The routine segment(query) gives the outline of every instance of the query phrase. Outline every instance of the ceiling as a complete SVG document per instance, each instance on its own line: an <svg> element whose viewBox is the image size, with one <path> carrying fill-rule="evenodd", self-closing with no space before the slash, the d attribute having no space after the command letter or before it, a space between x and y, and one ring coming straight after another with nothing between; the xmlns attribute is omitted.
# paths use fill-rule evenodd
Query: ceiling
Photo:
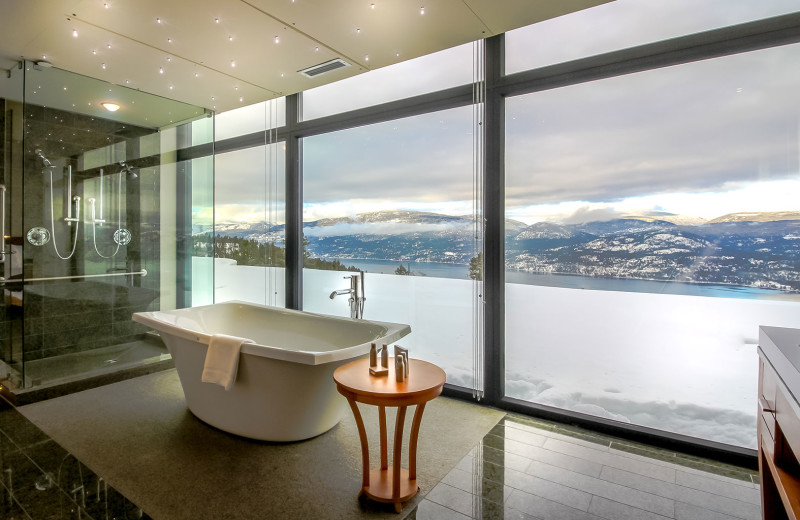
<svg viewBox="0 0 800 520"><path fill-rule="evenodd" d="M0 68L10 70L23 58L48 61L55 67L167 98L221 112L308 89L371 70L497 34L609 1L603 0L319 0L0 0ZM351 65L310 79L297 71L338 58Z"/></svg>

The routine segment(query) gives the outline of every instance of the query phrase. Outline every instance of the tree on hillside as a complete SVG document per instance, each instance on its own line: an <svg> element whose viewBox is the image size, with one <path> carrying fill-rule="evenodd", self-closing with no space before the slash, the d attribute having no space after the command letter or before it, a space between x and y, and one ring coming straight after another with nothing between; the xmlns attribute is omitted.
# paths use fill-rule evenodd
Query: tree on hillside
<svg viewBox="0 0 800 520"><path fill-rule="evenodd" d="M482 252L479 252L478 255L470 259L469 270L469 275L470 279L475 280L483 280L483 259Z"/></svg>

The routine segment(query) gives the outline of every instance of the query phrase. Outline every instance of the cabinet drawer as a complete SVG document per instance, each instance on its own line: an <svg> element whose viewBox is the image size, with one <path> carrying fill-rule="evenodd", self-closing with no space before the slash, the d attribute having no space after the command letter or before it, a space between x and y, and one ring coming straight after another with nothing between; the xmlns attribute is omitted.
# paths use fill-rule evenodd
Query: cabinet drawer
<svg viewBox="0 0 800 520"><path fill-rule="evenodd" d="M777 375L771 367L772 366L761 360L760 365L760 396L764 403L759 403L763 409L775 410L775 403L777 388Z"/></svg>
<svg viewBox="0 0 800 520"><path fill-rule="evenodd" d="M761 422L760 426L763 431L761 433L761 437L768 440L773 443L775 435L775 425L776 423L775 414L765 411L760 412Z"/></svg>
<svg viewBox="0 0 800 520"><path fill-rule="evenodd" d="M794 412L787 398L779 389L776 393L776 412L775 416L777 425L781 431L782 436L794 454L800 453L800 419Z"/></svg>

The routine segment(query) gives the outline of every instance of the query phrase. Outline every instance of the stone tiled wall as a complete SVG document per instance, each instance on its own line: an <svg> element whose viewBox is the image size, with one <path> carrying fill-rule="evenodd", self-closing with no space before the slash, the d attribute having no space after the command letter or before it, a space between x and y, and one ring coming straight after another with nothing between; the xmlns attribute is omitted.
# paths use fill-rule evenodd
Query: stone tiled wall
<svg viewBox="0 0 800 520"><path fill-rule="evenodd" d="M26 362L47 357L128 342L139 338L147 329L131 321L131 313L151 309L158 297L158 274L159 249L157 212L141 212L142 205L152 204L158 190L158 157L137 158L139 137L151 134L156 130L34 105L24 107L24 140L23 268L25 280L148 269L148 277L126 276L33 282L25 282L22 302L24 321L24 357ZM111 219L111 204L116 203L117 191L110 189L112 177L120 177L121 168L116 162L122 159L135 166L137 177L127 176L122 195L127 209L122 214L123 226L131 231L132 241L109 260L100 257L95 250L87 197L94 193L84 191L84 183L92 182L99 176L99 168L86 168L81 159L83 152L111 147L113 157L105 167L106 183L105 194L107 223L95 229L98 249L107 257L115 251L113 232L117 227L116 214ZM61 219L65 215L67 170L66 165L72 165L72 194L81 197L81 222L78 228L76 251L67 261L57 256L53 244L54 239L62 256L69 256L75 236L75 222L70 227ZM35 226L45 227L54 235L45 246L32 246L24 237ZM59 167L52 170L55 223L51 226L50 173L34 152L40 148L47 158ZM143 236L143 229L153 236Z"/></svg>

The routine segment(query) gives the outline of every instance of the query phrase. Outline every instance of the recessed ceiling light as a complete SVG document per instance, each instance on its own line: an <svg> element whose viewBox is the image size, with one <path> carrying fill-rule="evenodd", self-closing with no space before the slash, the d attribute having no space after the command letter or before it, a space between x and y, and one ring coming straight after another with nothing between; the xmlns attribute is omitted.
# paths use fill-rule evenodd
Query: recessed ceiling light
<svg viewBox="0 0 800 520"><path fill-rule="evenodd" d="M101 105L102 107L111 112L115 112L120 109L120 105L116 103L112 102L102 102Z"/></svg>
<svg viewBox="0 0 800 520"><path fill-rule="evenodd" d="M126 84L130 84L130 80L128 79L126 79L125 82Z"/></svg>
<svg viewBox="0 0 800 520"><path fill-rule="evenodd" d="M238 90L238 86L235 86L234 88L237 92Z"/></svg>
<svg viewBox="0 0 800 520"><path fill-rule="evenodd" d="M169 62L171 62L171 57L169 56L165 59Z"/></svg>
<svg viewBox="0 0 800 520"><path fill-rule="evenodd" d="M228 40L231 41L233 40L233 36L230 36L229 35Z"/></svg>
<svg viewBox="0 0 800 520"><path fill-rule="evenodd" d="M365 55L365 61L369 61L369 55Z"/></svg>
<svg viewBox="0 0 800 520"><path fill-rule="evenodd" d="M279 43L279 36L276 35L274 38L274 43Z"/></svg>
<svg viewBox="0 0 800 520"><path fill-rule="evenodd" d="M315 47L315 52L318 52L319 51L319 47L317 47L319 46Z"/></svg>
<svg viewBox="0 0 800 520"><path fill-rule="evenodd" d="M195 72L194 75L195 78L199 77L199 73Z"/></svg>
<svg viewBox="0 0 800 520"><path fill-rule="evenodd" d="M172 39L170 37L169 39L168 37L167 42L171 44L172 43Z"/></svg>
<svg viewBox="0 0 800 520"><path fill-rule="evenodd" d="M423 5L421 8L420 6L420 15L424 15L425 13L425 9Z"/></svg>
<svg viewBox="0 0 800 520"><path fill-rule="evenodd" d="M219 18L215 18L215 23L218 23L216 24L220 23L220 19Z"/></svg>
<svg viewBox="0 0 800 520"><path fill-rule="evenodd" d="M108 43L107 46L108 49L111 49L112 46L111 43Z"/></svg>
<svg viewBox="0 0 800 520"><path fill-rule="evenodd" d="M78 37L78 33L77 29L73 29L72 34L73 37Z"/></svg>
<svg viewBox="0 0 800 520"><path fill-rule="evenodd" d="M159 73L162 74L164 73L163 67L159 67Z"/></svg>
<svg viewBox="0 0 800 520"><path fill-rule="evenodd" d="M243 97L240 97L239 100L241 102L243 102Z"/></svg>
<svg viewBox="0 0 800 520"><path fill-rule="evenodd" d="M371 2L370 6L373 10L375 8L375 4L373 2L372 4Z"/></svg>
<svg viewBox="0 0 800 520"><path fill-rule="evenodd" d="M47 60L47 56L46 55L42 55L42 59L45 60Z"/></svg>
<svg viewBox="0 0 800 520"><path fill-rule="evenodd" d="M97 52L94 48L92 51L93 56L94 55L98 54L97 53Z"/></svg>
<svg viewBox="0 0 800 520"><path fill-rule="evenodd" d="M235 67L236 65L235 60L232 60L231 63L231 67Z"/></svg>
<svg viewBox="0 0 800 520"><path fill-rule="evenodd" d="M104 3L104 8L108 9L109 8L109 4L108 3Z"/></svg>
<svg viewBox="0 0 800 520"><path fill-rule="evenodd" d="M163 23L162 22L160 18L156 18L156 22L159 24Z"/></svg>
<svg viewBox="0 0 800 520"><path fill-rule="evenodd" d="M101 66L104 71L106 68L106 64L104 63L103 62Z"/></svg>
<svg viewBox="0 0 800 520"><path fill-rule="evenodd" d="M173 90L174 86L173 88L173 85L169 85L169 90Z"/></svg>
<svg viewBox="0 0 800 520"><path fill-rule="evenodd" d="M358 34L360 34L361 30L360 28L356 28L357 35Z"/></svg>
<svg viewBox="0 0 800 520"><path fill-rule="evenodd" d="M64 85L63 90L66 91L67 89L66 85L65 87Z"/></svg>

